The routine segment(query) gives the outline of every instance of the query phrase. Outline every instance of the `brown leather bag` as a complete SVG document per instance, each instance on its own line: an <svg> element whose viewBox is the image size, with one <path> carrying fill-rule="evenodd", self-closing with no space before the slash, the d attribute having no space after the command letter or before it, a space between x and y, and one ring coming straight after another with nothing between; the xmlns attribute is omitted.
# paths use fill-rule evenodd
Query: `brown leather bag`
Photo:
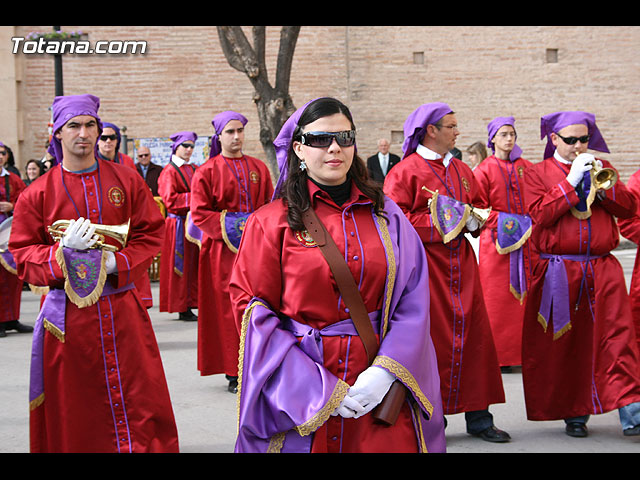
<svg viewBox="0 0 640 480"><path fill-rule="evenodd" d="M353 322L364 345L370 365L378 352L378 343L365 306L355 281L343 257L332 238L311 206L303 214L303 220L309 234L318 246L329 265L346 306L348 307ZM379 422L388 425L393 425L397 418L406 398L406 387L396 379L391 386L381 403L372 412L374 418Z"/></svg>

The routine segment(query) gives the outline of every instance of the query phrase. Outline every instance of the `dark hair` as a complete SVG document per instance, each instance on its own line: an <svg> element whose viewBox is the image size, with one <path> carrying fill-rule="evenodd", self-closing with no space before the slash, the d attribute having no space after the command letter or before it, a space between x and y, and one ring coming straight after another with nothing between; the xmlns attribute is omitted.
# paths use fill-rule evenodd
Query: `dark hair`
<svg viewBox="0 0 640 480"><path fill-rule="evenodd" d="M287 157L288 176L283 183L278 196L284 199L288 208L287 217L289 225L294 231L301 231L305 229L301 214L311 206L307 182L308 177L306 171L299 168L300 161L293 149L293 141L301 139L303 127L320 118L336 114L344 114L350 122L352 129L356 129L349 109L341 102L335 98L324 97L311 102L301 115L293 134ZM384 206L384 194L381 186L371 181L364 161L355 152L352 164L347 175L364 194L374 202L374 210L377 214L382 215Z"/></svg>
<svg viewBox="0 0 640 480"><path fill-rule="evenodd" d="M39 175L45 174L45 170L44 166L40 160L35 159L31 159L26 163L25 168L25 173L30 163L35 163L37 166L39 170Z"/></svg>

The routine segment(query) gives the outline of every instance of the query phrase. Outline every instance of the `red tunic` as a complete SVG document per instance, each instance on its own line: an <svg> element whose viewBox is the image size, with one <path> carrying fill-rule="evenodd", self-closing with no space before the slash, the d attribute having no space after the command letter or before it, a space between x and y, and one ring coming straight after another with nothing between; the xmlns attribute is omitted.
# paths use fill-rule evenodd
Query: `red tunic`
<svg viewBox="0 0 640 480"><path fill-rule="evenodd" d="M636 332L636 337L640 346L640 210L633 217L625 219L619 217L618 224L622 235L639 246L636 255L635 262L629 289L629 293ZM640 209L640 170L632 175L627 183L627 188L638 197L638 204Z"/></svg>
<svg viewBox="0 0 640 480"><path fill-rule="evenodd" d="M486 409L490 404L505 402L505 397L496 352L484 301L475 254L470 243L463 235L446 244L432 222L427 203L432 194L422 190L422 186L471 204L478 193L472 170L460 160L453 158L446 169L442 160L426 160L415 152L404 159L391 170L385 179L384 190L405 213L423 241L429 265L431 302L431 331L438 359L444 414L452 414Z"/></svg>
<svg viewBox="0 0 640 480"><path fill-rule="evenodd" d="M21 302L22 288L23 283L16 275L12 265L0 258L0 322L7 322L19 319ZM9 177L0 175L0 201L8 201L14 204L15 210L15 204L20 194L26 187L24 183L20 177L12 172L6 171ZM5 214L0 212L0 223L9 217ZM9 178L9 195L7 195L6 184L6 178ZM4 168L0 167L0 173Z"/></svg>
<svg viewBox="0 0 640 480"><path fill-rule="evenodd" d="M66 334L64 343L45 330L43 352L44 396L41 402L30 405L31 452L176 452L178 448L177 431L161 359L150 319L137 290L133 288L120 293L102 296L96 304L81 309L66 301ZM89 173L77 174L62 171L59 164L26 189L17 203L10 244L21 278L34 286L63 287L63 274L55 259L55 251L58 247L47 231L47 226L60 219L88 218L95 223L117 225L132 220L127 246L115 254L118 272L106 278L116 289L127 285L145 274L154 255L160 250L164 231L164 222L142 178L132 169L99 161L99 169Z"/></svg>
<svg viewBox="0 0 640 480"><path fill-rule="evenodd" d="M160 269L160 297L159 312L184 312L190 308L196 308L198 304L198 246L185 238L183 227L182 241L184 246L183 263L183 269L180 274L175 268L176 230L179 219L175 216L181 217L182 224L186 227L186 216L189 211L191 196L191 181L196 167L186 162L177 170L171 161L162 171L158 180L158 191L167 210L165 237L161 254Z"/></svg>
<svg viewBox="0 0 640 480"><path fill-rule="evenodd" d="M191 214L193 221L203 232L199 261L198 338L198 370L204 375L223 373L237 377L238 361L239 333L236 327L229 297L228 285L235 254L224 242L221 227L221 215L223 211L236 212L251 212L270 201L273 191L273 186L268 168L261 160L246 155L241 158L227 158L219 155L207 161L197 169L192 182Z"/></svg>
<svg viewBox="0 0 640 480"><path fill-rule="evenodd" d="M136 287L140 293L140 297L146 308L151 308L153 305L153 301L149 276L147 271L147 274L142 276L135 281ZM135 164L132 158L125 154L118 152L118 160L111 162L119 165L123 165L131 168L137 172ZM110 160L102 159L106 162Z"/></svg>
<svg viewBox="0 0 640 480"><path fill-rule="evenodd" d="M562 259L569 285L570 328L561 335L554 335L554 318L549 318L546 329L538 315L549 258L540 258L534 267L523 327L523 380L527 414L529 420L554 420L606 412L640 400L640 377L639 358L623 270L617 259L609 253L620 242L615 217L628 218L636 211L637 201L620 180L612 190L606 191L606 199L596 199L591 208L592 216L582 221L570 213L570 208L578 204L579 199L574 188L565 180L570 168L551 157L527 169L525 176L525 201L534 224L530 245L541 254L570 255L585 255L589 247L590 256L594 256L585 270L583 261ZM605 160L601 160L606 167L611 165Z"/></svg>
<svg viewBox="0 0 640 480"><path fill-rule="evenodd" d="M245 308L252 296L264 299L277 313L318 330L350 317L332 275L329 265L319 251L310 247L306 238L292 231L286 219L287 210L282 200L278 200L260 210L255 227L246 231L247 238L243 238L242 251L248 250L252 255L240 255L234 269L233 299L236 319L240 328ZM382 306L387 270L386 255L371 212L371 201L353 185L351 197L342 207L338 207L329 196L309 180L307 183L314 208L341 252L349 252L345 259L358 285L368 312L379 310ZM357 419L332 416L314 432L311 453L418 452L418 446L409 406L405 404L394 427L378 427L370 414ZM363 344L356 335L322 336L323 367L351 386L360 373L368 367L368 359Z"/></svg>
<svg viewBox="0 0 640 480"><path fill-rule="evenodd" d="M479 245L479 269L484 298L491 326L500 366L516 366L521 364L522 325L526 295L520 300L510 290L510 255L497 253L496 240L499 212L507 212L522 215L526 213L523 196L523 171L532 164L521 157L514 161L501 160L492 155L479 164L473 172L478 186L478 199L476 205L481 208L492 208L490 215L480 236ZM531 249L528 241L522 248L527 285L530 281L531 271Z"/></svg>

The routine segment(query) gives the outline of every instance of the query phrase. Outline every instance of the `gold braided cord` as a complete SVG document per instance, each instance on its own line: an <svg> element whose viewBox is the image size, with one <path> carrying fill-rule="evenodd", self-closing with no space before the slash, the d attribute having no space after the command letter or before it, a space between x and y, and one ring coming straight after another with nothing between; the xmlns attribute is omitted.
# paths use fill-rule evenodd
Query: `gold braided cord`
<svg viewBox="0 0 640 480"><path fill-rule="evenodd" d="M375 217L378 224L382 239L384 249L386 253L388 269L386 284L386 293L383 308L382 323L381 336L384 337L388 329L390 307L397 274L397 268L393 246L386 219L382 216L376 215Z"/></svg>

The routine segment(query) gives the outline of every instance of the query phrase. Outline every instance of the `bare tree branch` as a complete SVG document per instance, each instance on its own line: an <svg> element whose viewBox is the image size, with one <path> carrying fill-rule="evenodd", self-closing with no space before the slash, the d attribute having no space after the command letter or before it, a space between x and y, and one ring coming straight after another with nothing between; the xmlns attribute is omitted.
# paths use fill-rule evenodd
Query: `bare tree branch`
<svg viewBox="0 0 640 480"><path fill-rule="evenodd" d="M286 120L295 109L289 94L289 86L294 52L300 28L299 26L283 26L280 33L280 42L277 60L275 89L269 82L265 59L266 41L266 28L262 26L252 26L253 47L249 42L240 26L218 26L217 30L223 52L229 64L233 68L246 74L255 89L253 99L256 105L260 122L260 141L267 156L267 163L274 177L277 177L278 171L274 148L272 143Z"/></svg>

